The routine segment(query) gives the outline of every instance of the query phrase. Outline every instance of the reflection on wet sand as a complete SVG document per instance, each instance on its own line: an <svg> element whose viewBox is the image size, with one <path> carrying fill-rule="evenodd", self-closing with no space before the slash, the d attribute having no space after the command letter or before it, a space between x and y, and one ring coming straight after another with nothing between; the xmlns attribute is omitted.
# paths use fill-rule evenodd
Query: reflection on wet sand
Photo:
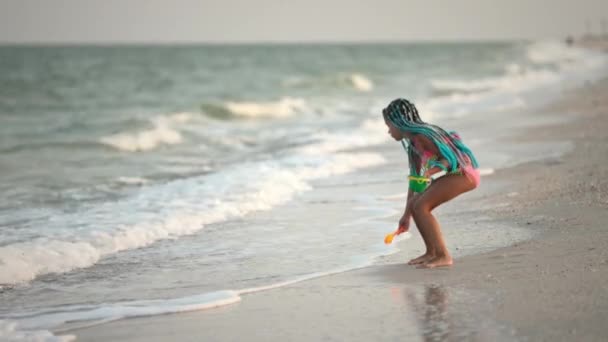
<svg viewBox="0 0 608 342"><path fill-rule="evenodd" d="M492 309L492 305L487 298L477 293L472 293L454 288L448 288L434 284L430 284L423 287L404 287L401 292L402 296L401 301L405 301L418 322L419 334L422 340L426 342L447 341L512 341L516 340L513 332L496 322L489 313Z"/></svg>
<svg viewBox="0 0 608 342"><path fill-rule="evenodd" d="M406 298L411 305L416 311L422 335L424 341L447 341L452 340L452 325L449 319L447 310L449 302L448 290L438 285L427 285L424 289L424 298L419 299L415 292L407 289L405 289Z"/></svg>

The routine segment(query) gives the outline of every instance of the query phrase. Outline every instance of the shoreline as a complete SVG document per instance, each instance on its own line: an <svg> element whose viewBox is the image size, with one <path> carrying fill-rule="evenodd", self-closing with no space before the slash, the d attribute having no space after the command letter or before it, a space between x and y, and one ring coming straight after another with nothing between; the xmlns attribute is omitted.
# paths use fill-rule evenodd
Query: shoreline
<svg viewBox="0 0 608 342"><path fill-rule="evenodd" d="M395 282L412 281L426 284L431 283L452 287L462 287L487 294L496 293L493 315L495 321L507 323L516 337L534 340L603 340L608 331L604 324L608 316L608 252L608 232L605 227L608 217L608 91L608 78L567 93L564 98L542 108L542 115L567 115L571 121L535 127L515 136L512 140L541 141L571 140L575 149L558 158L547 158L496 171L493 176L515 185L509 205L495 207L490 214L496 219L540 231L540 234L530 240L482 254L466 256L458 259L450 271L433 274L421 274L411 269L405 269L396 265L380 269L376 273ZM500 195L495 195L494 201L500 200Z"/></svg>
<svg viewBox="0 0 608 342"><path fill-rule="evenodd" d="M475 305L472 316L491 318L490 326L479 330L471 323L452 323L457 336L498 339L567 340L601 340L608 331L603 325L608 315L608 289L605 284L608 279L608 234L603 225L608 219L607 131L608 127L608 80L603 80L578 90L569 91L564 98L542 109L542 115L577 117L573 121L534 127L512 138L539 141L572 140L575 148L560 158L543 159L496 171L490 177L515 185L507 206L497 206L485 212L496 220L541 232L530 240L489 252L457 258L451 269L421 270L405 265L406 260L401 252L390 257L397 263L370 266L362 269L306 281L245 297L240 304L197 312L127 319L82 329L62 330L61 334L75 334L81 341L126 340L164 340L168 338L183 340L232 340L244 335L254 340L276 339L309 340L324 337L361 340L427 336L421 327L434 322L419 323L418 329L390 328L415 311L411 303L422 292L426 292L427 308L440 309L450 303L442 312L458 321L466 303L460 303L458 298L475 295L471 300ZM500 194L488 194L482 200L496 203L505 200ZM300 324L302 320L322 326L312 332ZM396 299L394 292L407 292L411 302ZM434 305L428 301L436 297L440 299ZM371 317L382 322L370 323ZM356 326L355 335L348 330ZM492 336L492 330L503 332ZM418 321L410 317L411 324Z"/></svg>

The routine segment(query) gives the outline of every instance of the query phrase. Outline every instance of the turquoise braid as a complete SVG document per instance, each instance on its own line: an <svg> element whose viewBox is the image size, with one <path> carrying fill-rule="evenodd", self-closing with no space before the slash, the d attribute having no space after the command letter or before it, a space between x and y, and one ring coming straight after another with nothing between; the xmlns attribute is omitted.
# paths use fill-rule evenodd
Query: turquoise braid
<svg viewBox="0 0 608 342"><path fill-rule="evenodd" d="M455 137L438 126L426 123L421 120L414 105L405 99L395 99L382 111L389 122L402 131L414 134L420 134L430 139L437 147L442 157L448 161L450 168L450 172L456 172L461 166L465 166L469 160L474 168L478 168L478 163L471 150L459 139ZM413 146L408 142L407 148L402 139L402 144L407 151L410 162L410 173L417 176L418 172L413 164L414 158Z"/></svg>

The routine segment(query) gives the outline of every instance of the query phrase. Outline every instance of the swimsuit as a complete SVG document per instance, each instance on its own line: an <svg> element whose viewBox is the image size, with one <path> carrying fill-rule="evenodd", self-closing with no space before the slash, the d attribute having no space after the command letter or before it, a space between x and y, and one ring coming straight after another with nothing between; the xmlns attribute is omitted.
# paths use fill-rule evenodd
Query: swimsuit
<svg viewBox="0 0 608 342"><path fill-rule="evenodd" d="M474 182L475 186L478 186L480 182L480 175L478 170L473 168L470 162L464 167L460 167L453 171L449 171L439 160L439 156L428 150L421 149L416 146L416 140L412 139L410 146L415 153L420 157L420 161L421 167L420 174L424 175L426 171L430 170L431 168L436 167L440 168L444 171L446 171L446 175L465 175ZM456 134L452 134L456 138L460 139ZM444 176L438 177L440 178Z"/></svg>

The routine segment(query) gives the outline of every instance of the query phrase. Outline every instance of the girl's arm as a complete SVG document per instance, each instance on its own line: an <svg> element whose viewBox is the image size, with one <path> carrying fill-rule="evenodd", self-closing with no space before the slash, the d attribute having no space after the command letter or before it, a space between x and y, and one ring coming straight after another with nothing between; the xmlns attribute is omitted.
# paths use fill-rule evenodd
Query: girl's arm
<svg viewBox="0 0 608 342"><path fill-rule="evenodd" d="M404 231L408 231L412 216L412 209L414 200L417 194L413 192L413 189L408 188L408 192L407 197L404 213L401 218L399 222L399 230ZM419 174L421 169L421 164L419 156L414 156L412 159L415 165L415 169L417 174Z"/></svg>
<svg viewBox="0 0 608 342"><path fill-rule="evenodd" d="M404 212L399 222L399 231L404 232L408 230L409 228L412 216L412 207L417 194L415 193L410 189L408 191L407 200Z"/></svg>

